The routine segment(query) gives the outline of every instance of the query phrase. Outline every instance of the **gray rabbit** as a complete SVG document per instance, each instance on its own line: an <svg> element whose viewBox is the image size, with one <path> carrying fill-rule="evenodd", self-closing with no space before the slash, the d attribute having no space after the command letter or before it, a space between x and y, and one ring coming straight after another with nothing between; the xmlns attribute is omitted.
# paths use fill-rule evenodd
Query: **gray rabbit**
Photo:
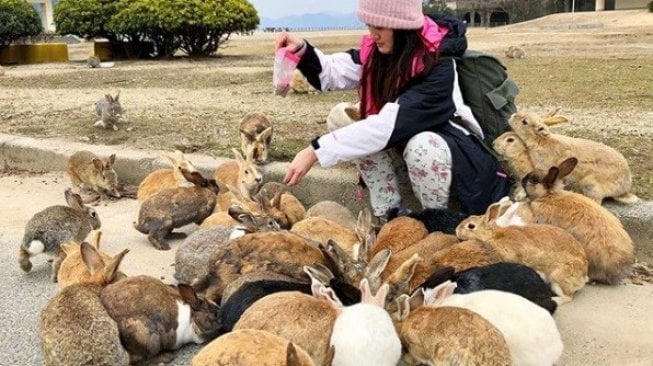
<svg viewBox="0 0 653 366"><path fill-rule="evenodd" d="M35 214L29 221L26 226L19 254L19 263L22 270L26 272L30 271L32 267L30 257L37 254L44 253L55 255L55 259L52 264L53 271L51 278L53 282L57 282L57 273L63 257L60 251L60 245L69 241L81 243L92 230L100 228L101 222L95 210L84 205L80 196L69 189L64 193L68 206L57 205L49 207Z"/></svg>
<svg viewBox="0 0 653 366"><path fill-rule="evenodd" d="M117 123L123 113L123 110L119 101L120 92L118 92L114 98L110 94L106 94L104 98L102 98L95 103L95 113L102 118L94 123L94 127L111 128L114 130L118 130Z"/></svg>

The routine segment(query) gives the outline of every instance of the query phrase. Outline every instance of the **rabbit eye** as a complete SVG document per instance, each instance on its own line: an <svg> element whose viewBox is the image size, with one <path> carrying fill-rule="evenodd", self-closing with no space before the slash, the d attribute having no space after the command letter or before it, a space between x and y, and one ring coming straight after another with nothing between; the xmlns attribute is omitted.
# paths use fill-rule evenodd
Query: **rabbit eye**
<svg viewBox="0 0 653 366"><path fill-rule="evenodd" d="M528 181L531 184L535 184L533 185L540 183L539 179L536 177L530 177Z"/></svg>
<svg viewBox="0 0 653 366"><path fill-rule="evenodd" d="M97 212L93 211L90 213L91 217L95 218L96 217L96 213Z"/></svg>
<svg viewBox="0 0 653 366"><path fill-rule="evenodd" d="M245 170L245 174L248 175L249 173L249 171L247 170Z"/></svg>
<svg viewBox="0 0 653 366"><path fill-rule="evenodd" d="M515 141L514 138L508 138L506 141L510 143L514 142Z"/></svg>
<svg viewBox="0 0 653 366"><path fill-rule="evenodd" d="M523 125L528 125L528 121L525 119L523 119L522 122Z"/></svg>
<svg viewBox="0 0 653 366"><path fill-rule="evenodd" d="M476 225L475 224L471 224L471 223L467 225L467 228L472 230L476 228Z"/></svg>

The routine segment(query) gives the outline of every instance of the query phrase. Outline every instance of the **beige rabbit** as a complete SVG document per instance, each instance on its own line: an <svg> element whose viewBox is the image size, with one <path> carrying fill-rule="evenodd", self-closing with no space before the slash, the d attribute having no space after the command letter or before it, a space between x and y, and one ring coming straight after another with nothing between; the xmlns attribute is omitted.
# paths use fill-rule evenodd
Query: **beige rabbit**
<svg viewBox="0 0 653 366"><path fill-rule="evenodd" d="M129 250L125 249L109 262L105 263L99 253L88 243L81 243L81 255L91 275L89 282L71 285L63 289L52 298L40 314L39 329L39 337L41 342L45 365L101 365L112 366L129 364L129 355L121 344L117 325L104 308L99 296L103 287L115 280L118 267L124 256Z"/></svg>
<svg viewBox="0 0 653 366"><path fill-rule="evenodd" d="M329 131L333 131L357 121L361 119L359 108L359 103L341 102L332 107L326 119L327 127Z"/></svg>
<svg viewBox="0 0 653 366"><path fill-rule="evenodd" d="M559 304L570 301L574 293L585 285L588 280L588 263L584 248L572 235L556 226L539 224L530 224L520 227L516 226L498 227L493 223L501 215L500 204L491 204L484 216L471 216L460 224L456 230L457 237L462 240L475 239L493 248L503 262L523 264L530 267L539 273L551 286L552 291L560 297L554 300Z"/></svg>
<svg viewBox="0 0 653 366"><path fill-rule="evenodd" d="M399 334L405 351L402 357L403 365L419 365L423 364L434 365L512 365L511 354L505 339L501 332L489 322L476 313L466 309L454 307L441 306L442 301L453 293L455 286L448 281L433 290L426 299L420 288L411 298L404 294L402 299L400 309L394 316L398 323Z"/></svg>
<svg viewBox="0 0 653 366"><path fill-rule="evenodd" d="M212 366L227 365L250 366L315 366L310 356L301 347L279 336L265 331L253 329L243 329L226 334L218 338L207 345L191 359L190 366ZM330 359L322 365L331 365Z"/></svg>
<svg viewBox="0 0 653 366"><path fill-rule="evenodd" d="M306 213L306 217L322 217L330 220L352 230L356 227L357 220L353 213L346 207L334 201L324 200L326 201L320 201L309 208Z"/></svg>
<svg viewBox="0 0 653 366"><path fill-rule="evenodd" d="M138 187L137 196L138 203L140 204L155 194L167 188L186 187L191 187L192 183L188 182L184 177L180 170L184 169L191 173L197 170L181 151L177 150L173 153L166 153L163 155L171 164L173 168L169 169L158 169L148 174L141 182Z"/></svg>
<svg viewBox="0 0 653 366"><path fill-rule="evenodd" d="M273 135L273 126L269 119L263 113L252 112L245 115L241 121L239 129L240 133L241 149L248 161L258 164L267 162L271 142Z"/></svg>
<svg viewBox="0 0 653 366"><path fill-rule="evenodd" d="M290 83L290 87L294 93L299 94L308 94L309 92L313 92L316 90L312 86L307 80L300 70L294 70L292 78Z"/></svg>
<svg viewBox="0 0 653 366"><path fill-rule="evenodd" d="M59 290L77 283L84 283L89 281L93 278L82 257L81 249L81 245L74 242L70 242L61 245L61 250L65 253L65 257L60 266L58 274L58 282ZM101 231L97 231L89 244L91 245L100 256L105 264L110 263L112 257L100 250ZM115 278L116 281L127 276L121 272L117 272Z"/></svg>
<svg viewBox="0 0 653 366"><path fill-rule="evenodd" d="M505 56L509 58L511 58L522 59L526 57L526 54L524 50L518 47L514 46L509 46L508 50L505 51Z"/></svg>
<svg viewBox="0 0 653 366"><path fill-rule="evenodd" d="M263 330L284 338L296 344L306 351L317 365L324 365L331 356L329 343L334 323L338 315L338 310L327 301L299 292L279 292L264 297L257 301L244 312L234 327L234 331L249 329Z"/></svg>
<svg viewBox="0 0 653 366"><path fill-rule="evenodd" d="M602 206L582 195L563 190L562 179L573 171L578 161L574 158L570 158L562 162L559 166L550 168L546 171L537 170L527 175L522 182L531 201L528 205L535 221L552 225L565 229L583 245L589 261L589 278L595 281L615 285L619 283L621 278L629 273L634 260L634 251L632 239L624 229L619 219Z"/></svg>
<svg viewBox="0 0 653 366"><path fill-rule="evenodd" d="M425 238L429 234L423 222L407 216L402 216L391 220L382 226L378 234L376 242L370 250L368 255L373 256L381 250L388 249L394 252L398 252Z"/></svg>
<svg viewBox="0 0 653 366"><path fill-rule="evenodd" d="M109 199L105 192L110 192L112 196L117 197L121 196L118 190L118 177L113 167L115 163L116 155L112 154L109 158L103 160L89 151L78 151L69 157L67 171L70 177L74 192L80 195L82 184L86 185L91 188L100 195L100 199L105 201Z"/></svg>
<svg viewBox="0 0 653 366"><path fill-rule="evenodd" d="M511 116L509 123L514 132L522 139L528 149L529 155L535 169L548 170L551 166L556 166L567 158L574 157L578 159L578 165L565 181L577 188L585 195L599 203L606 197L611 197L618 201L625 203L634 203L639 199L630 192L632 185L632 177L628 163L622 154L610 147L601 143L584 139L552 134L547 126L549 119L567 119L562 116L548 116L542 120L536 115L525 112L518 112Z"/></svg>
<svg viewBox="0 0 653 366"><path fill-rule="evenodd" d="M501 135L494 140L493 145L494 150L499 156L501 161L511 177L515 178L516 183L513 195L516 201L521 201L525 199L526 195L520 182L524 176L533 170L533 166L525 144L515 132L510 131Z"/></svg>
<svg viewBox="0 0 653 366"><path fill-rule="evenodd" d="M250 158L246 159L235 149L231 149L236 159L236 160L227 161L218 166L214 172L213 177L221 188L222 193L229 192L228 186L234 187L241 196L250 199L259 188L262 182L263 177L260 171L254 164Z"/></svg>
<svg viewBox="0 0 653 366"><path fill-rule="evenodd" d="M315 263L326 264L321 252L299 236L288 232L264 232L262 233L254 233L230 240L225 247L220 247L213 257L214 261L209 264L209 275L204 281L200 280L195 288L201 289L208 286L207 296L211 301L220 302L224 288L231 282L246 273L258 271L271 271L281 273L297 279L306 279L303 270L303 265L311 265Z"/></svg>

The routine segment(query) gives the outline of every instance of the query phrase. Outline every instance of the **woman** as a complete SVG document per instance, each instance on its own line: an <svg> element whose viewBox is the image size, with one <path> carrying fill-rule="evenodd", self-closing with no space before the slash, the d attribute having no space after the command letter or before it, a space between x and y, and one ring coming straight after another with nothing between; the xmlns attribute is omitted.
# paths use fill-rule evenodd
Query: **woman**
<svg viewBox="0 0 653 366"><path fill-rule="evenodd" d="M354 161L369 190L374 215L382 218L390 209L402 206L398 180L392 158L395 153L401 154L414 192L424 208L446 208L453 183L462 213L481 214L488 205L508 193L509 184L496 159L481 145L482 131L468 107L464 105L457 79L454 56L462 55L467 47L463 24L452 18L441 24L422 14L422 0L360 0L357 13L360 20L367 25L370 34L363 37L360 49L326 56L307 42L287 33L279 34L275 48L289 47L301 58L298 68L315 88L322 91L359 88L361 120L317 138L295 156L284 179L288 185L296 185L317 161L324 169L345 161Z"/></svg>

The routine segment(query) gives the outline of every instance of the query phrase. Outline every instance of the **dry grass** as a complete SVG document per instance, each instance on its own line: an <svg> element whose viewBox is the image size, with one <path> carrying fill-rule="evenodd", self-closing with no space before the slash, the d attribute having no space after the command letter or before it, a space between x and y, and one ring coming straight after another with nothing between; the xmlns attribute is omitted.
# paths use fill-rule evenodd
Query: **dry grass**
<svg viewBox="0 0 653 366"><path fill-rule="evenodd" d="M0 78L0 132L32 136L53 136L96 143L162 149L177 148L186 151L201 151L209 154L228 156L230 148L238 145L237 124L245 113L252 110L264 111L276 124L272 160L288 160L312 138L325 132L324 118L333 104L341 101L357 99L354 91L278 97L272 95L271 76L273 34L257 34L251 37L234 37L217 57L198 59L176 58L171 60L120 62L112 69L86 69L83 61L88 53L89 43L71 46L71 63L8 67L6 76ZM646 13L615 12L603 28L587 30L565 29L565 17L558 15L519 25L493 29L469 29L469 47L498 55L511 43L527 50L528 57L520 61L501 58L522 90L517 101L520 107L541 111L558 106L573 122L562 130L571 135L595 139L617 148L630 160L636 183L635 193L647 198L653 198L653 94L650 89L653 78L653 34ZM95 117L92 112L93 103L104 94L120 90L126 114L118 132L100 130L92 127ZM362 31L312 33L302 35L327 53L356 47ZM586 18L585 22L598 22L597 18ZM582 16L576 15L575 22L582 22ZM548 29L553 25L562 29Z"/></svg>

